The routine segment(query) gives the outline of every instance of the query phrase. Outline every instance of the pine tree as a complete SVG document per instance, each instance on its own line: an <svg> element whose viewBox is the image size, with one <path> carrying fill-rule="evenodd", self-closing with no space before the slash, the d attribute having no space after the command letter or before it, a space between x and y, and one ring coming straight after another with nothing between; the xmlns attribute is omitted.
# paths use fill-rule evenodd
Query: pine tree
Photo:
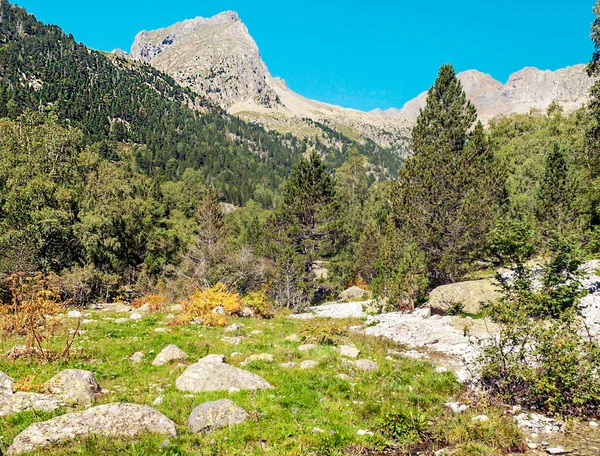
<svg viewBox="0 0 600 456"><path fill-rule="evenodd" d="M433 86L428 93L426 105L421 111L412 133L413 156L409 158L401 171L399 181L392 192L392 210L397 226L406 238L413 239L425 257L431 284L437 285L458 280L470 263L479 258L486 243L486 237L494 223L504 187L503 173L495 160L482 124L478 122L475 107L467 100L466 95L451 65L443 65Z"/></svg>
<svg viewBox="0 0 600 456"><path fill-rule="evenodd" d="M355 242L361 234L363 227L363 211L365 202L368 196L368 181L365 157L361 155L357 149L354 148L350 150L348 158L341 167L337 169L335 174L336 180L337 192L341 205L341 209L344 213L346 229L350 235L351 239Z"/></svg>
<svg viewBox="0 0 600 456"><path fill-rule="evenodd" d="M570 227L577 217L575 213L574 203L575 197L575 188L569 177L569 171L564 151L556 142L553 147L546 154L543 171L536 194L536 217L542 226L542 230L546 235L554 231L562 234Z"/></svg>
<svg viewBox="0 0 600 456"><path fill-rule="evenodd" d="M224 220L223 211L218 199L217 192L212 184L203 199L202 203L196 214L196 220L198 227L198 234L197 243L204 246L208 249L216 245L223 235L224 227Z"/></svg>

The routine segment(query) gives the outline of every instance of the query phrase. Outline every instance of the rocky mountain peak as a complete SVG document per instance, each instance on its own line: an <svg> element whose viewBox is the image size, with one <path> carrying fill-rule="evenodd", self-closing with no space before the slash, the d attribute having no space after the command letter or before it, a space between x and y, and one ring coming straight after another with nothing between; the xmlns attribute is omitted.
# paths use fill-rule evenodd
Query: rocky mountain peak
<svg viewBox="0 0 600 456"><path fill-rule="evenodd" d="M236 12L227 11L208 18L198 17L180 22L168 27L152 31L141 31L136 37L131 49L131 58L146 62L171 75L182 85L187 86L226 107L235 103L252 99L256 104L264 106L273 106L277 104L277 96L269 86L271 76L263 62L256 44Z"/></svg>

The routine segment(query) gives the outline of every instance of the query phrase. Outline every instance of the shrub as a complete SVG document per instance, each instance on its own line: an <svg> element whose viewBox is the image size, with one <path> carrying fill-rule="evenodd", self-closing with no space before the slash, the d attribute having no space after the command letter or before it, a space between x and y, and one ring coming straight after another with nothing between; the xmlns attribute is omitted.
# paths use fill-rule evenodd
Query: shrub
<svg viewBox="0 0 600 456"><path fill-rule="evenodd" d="M237 293L228 291L224 284L219 283L212 287L194 292L190 297L181 302L183 309L173 322L173 324L189 323L195 320L201 320L204 325L211 326L224 326L228 323L226 316L238 315L242 308L242 301L240 297ZM225 315L221 315L212 311L219 306L223 307Z"/></svg>
<svg viewBox="0 0 600 456"><path fill-rule="evenodd" d="M10 275L6 281L10 296L8 300L0 305L0 331L7 335L18 335L25 336L27 351L47 360L61 356L67 359L73 340L79 331L75 331L71 337L67 336L65 346L60 354L54 353L46 348L47 342L52 340L59 325L59 320L55 317L65 310L66 303L61 297L61 279L54 273L45 276L38 272L32 276L21 273Z"/></svg>
<svg viewBox="0 0 600 456"><path fill-rule="evenodd" d="M167 304L168 300L166 296L160 292L157 294L149 294L145 296L135 299L132 303L132 307L137 308L141 307L147 304L148 306L148 312L152 313L159 312L163 312L167 310Z"/></svg>
<svg viewBox="0 0 600 456"><path fill-rule="evenodd" d="M81 267L75 267L61 272L62 279L61 286L62 293L76 306L85 306L96 300L107 300L115 295L117 291L120 278L116 275L100 271L92 265L88 265Z"/></svg>
<svg viewBox="0 0 600 456"><path fill-rule="evenodd" d="M396 410L387 413L383 418L380 425L380 429L385 436L402 444L415 443L420 441L426 434L428 423L428 418L426 414L421 413L411 410L406 411Z"/></svg>
<svg viewBox="0 0 600 456"><path fill-rule="evenodd" d="M553 414L580 415L597 415L600 402L600 385L597 380L600 376L600 347L588 334L584 323L577 318L577 307L581 294L577 270L579 263L568 245L562 244L548 263L539 285L535 287L531 270L521 265L516 266L511 280L505 280L502 284L504 296L489 308L490 315L499 322L500 334L485 346L477 362L477 370L480 386L494 398Z"/></svg>
<svg viewBox="0 0 600 456"><path fill-rule="evenodd" d="M243 305L249 308L253 311L256 316L263 318L271 318L273 314L271 303L265 287L262 290L256 291L251 292L242 298Z"/></svg>
<svg viewBox="0 0 600 456"><path fill-rule="evenodd" d="M342 320L320 319L315 319L309 321L303 330L299 332L299 336L305 336L306 340L312 342L319 344L334 345L342 342L349 335L348 324L349 323Z"/></svg>

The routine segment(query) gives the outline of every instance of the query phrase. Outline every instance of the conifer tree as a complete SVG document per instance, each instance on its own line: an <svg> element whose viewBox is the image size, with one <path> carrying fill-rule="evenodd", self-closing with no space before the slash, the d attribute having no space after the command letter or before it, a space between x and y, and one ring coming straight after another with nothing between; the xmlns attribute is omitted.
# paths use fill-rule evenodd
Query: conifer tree
<svg viewBox="0 0 600 456"><path fill-rule="evenodd" d="M443 65L433 86L428 93L426 105L421 111L412 133L413 156L409 158L401 171L399 181L392 193L392 209L396 224L406 238L413 239L424 256L431 284L437 285L458 280L468 265L478 258L486 242L486 237L492 226L497 215L500 199L503 193L504 181L500 166L496 163L485 132L480 122L476 123L476 109L466 95L451 65Z"/></svg>

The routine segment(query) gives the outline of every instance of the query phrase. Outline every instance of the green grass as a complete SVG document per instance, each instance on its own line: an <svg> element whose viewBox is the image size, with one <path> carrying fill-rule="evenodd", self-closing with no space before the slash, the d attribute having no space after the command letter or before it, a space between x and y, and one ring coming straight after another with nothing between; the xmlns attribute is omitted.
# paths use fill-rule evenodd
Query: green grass
<svg viewBox="0 0 600 456"><path fill-rule="evenodd" d="M131 441L96 437L64 444L34 454L75 455L324 455L373 454L387 447L396 447L400 453L416 448L432 451L449 445L457 448L460 454L497 454L520 445L520 437L508 419L500 412L488 407L473 410L458 417L443 407L444 402L461 394L461 387L450 373L438 374L429 364L403 358L385 359L390 348L399 349L393 342L338 330L340 325L357 325L358 320L333 323L333 337L324 337L330 322L305 322L280 316L271 320L239 319L245 326L239 334L246 336L240 345L232 346L219 340L225 335L224 328L210 328L188 325L169 327L169 334L155 333L154 328L165 327L164 314L147 315L141 322L119 324L101 319L108 315L93 313L98 322L85 325L86 332L75 341L76 352L70 361L41 364L34 359L10 361L0 357L0 369L19 382L26 379L38 386L65 368L78 368L92 371L104 389L110 390L96 404L121 401L149 405L159 396L165 397L163 403L156 408L178 424L177 438L150 435ZM269 390L233 393L215 392L192 395L178 391L173 384L184 369L175 363L155 368L150 364L159 350L174 342L189 355L189 364L208 354L224 354L228 363L237 366L250 354L271 353L276 358L274 363L254 363L244 368L262 376L276 388ZM251 418L241 425L207 434L194 435L186 428L187 419L193 408L204 402L226 397L231 399L250 413ZM309 337L312 329L320 340L353 343L362 351L361 355L378 363L381 369L374 373L358 372L344 363L332 345L324 345L311 352L298 352L297 347L302 343L283 340L293 332ZM27 412L0 419L0 451L5 450L17 434L34 422L42 421L68 411L63 409L51 414ZM386 418L398 413L425 415L426 428L419 431L416 439L390 434ZM313 370L283 369L278 364L290 361L299 362L306 359L318 360L319 366ZM469 417L486 412L492 419L489 423L472 424ZM143 364L133 364L127 359L137 350L147 353ZM4 353L21 340L3 338L0 342L0 353ZM373 431L375 436L358 436L358 429ZM350 376L349 380L338 378L340 373ZM326 431L313 433L314 427ZM259 329L261 334L250 334ZM235 351L243 354L231 356Z"/></svg>

